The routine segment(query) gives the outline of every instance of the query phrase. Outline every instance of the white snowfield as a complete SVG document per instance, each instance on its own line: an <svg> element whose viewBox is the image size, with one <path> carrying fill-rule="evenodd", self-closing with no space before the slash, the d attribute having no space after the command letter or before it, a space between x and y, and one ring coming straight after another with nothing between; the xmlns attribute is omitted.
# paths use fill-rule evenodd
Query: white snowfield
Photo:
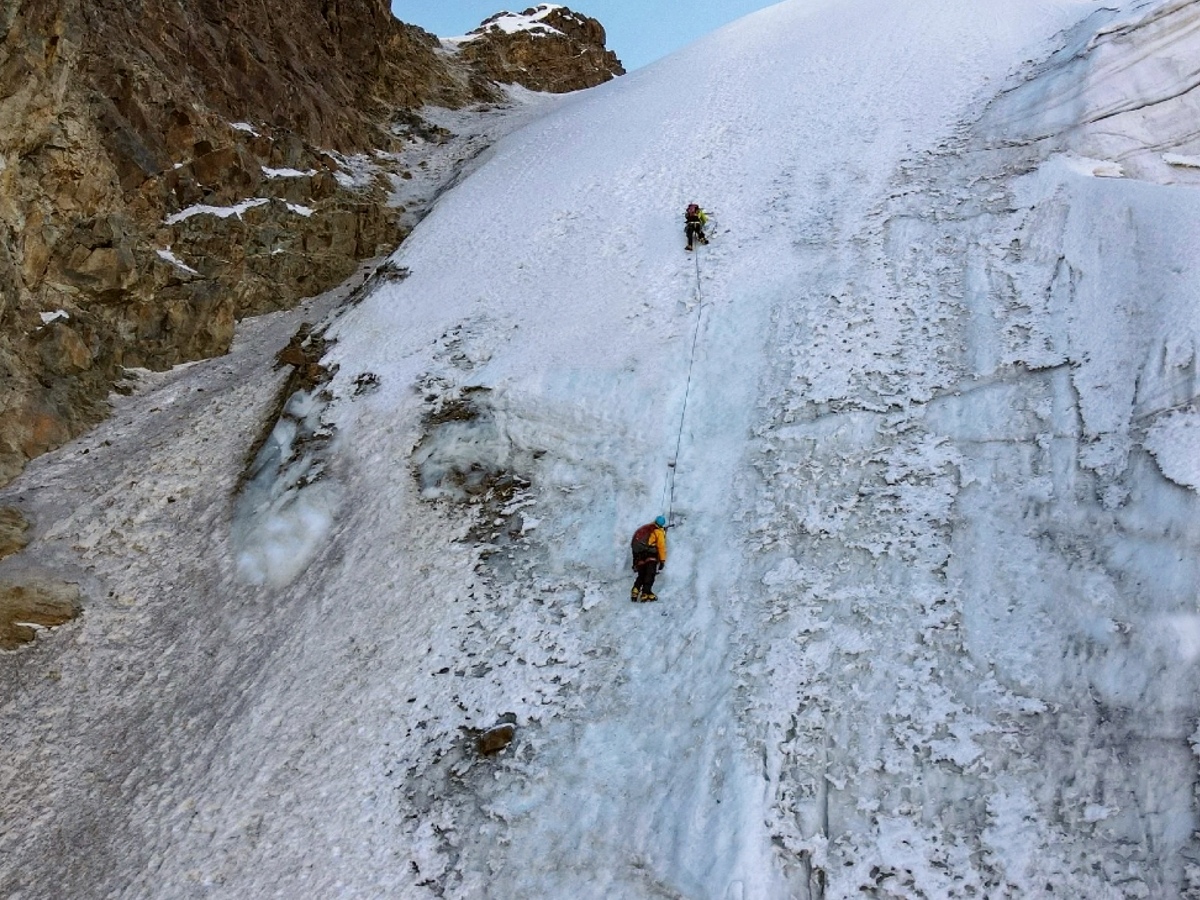
<svg viewBox="0 0 1200 900"><path fill-rule="evenodd" d="M791 0L744 19L671 58L560 104L496 146L476 172L444 196L391 261L411 274L382 282L332 322L327 394L293 396L242 492L237 481L285 373L268 371L271 341L321 306L249 324L230 357L153 377L93 434L34 464L0 496L37 520L34 546L4 563L75 573L86 595L84 616L1 658L0 894L13 897L228 898L1200 898L1196 803L1200 746L1200 407L1200 170L1173 160L1200 157L1194 61L1200 57L1200 4L1172 2ZM659 512L671 516L670 555L654 604L629 603L628 535ZM693 199L713 213L712 244L685 254L681 211ZM493 757L476 752L477 733L507 721L515 739Z"/></svg>

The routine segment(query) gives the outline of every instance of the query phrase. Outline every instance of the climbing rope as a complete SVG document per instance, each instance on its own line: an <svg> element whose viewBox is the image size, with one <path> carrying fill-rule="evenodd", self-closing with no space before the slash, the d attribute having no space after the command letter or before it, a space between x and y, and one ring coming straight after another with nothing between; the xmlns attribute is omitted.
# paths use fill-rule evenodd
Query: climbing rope
<svg viewBox="0 0 1200 900"><path fill-rule="evenodd" d="M663 498L660 508L665 509L669 528L673 523L673 510L675 491L675 481L693 378L693 373L701 322L705 305L702 287L699 249L694 252L696 317L690 351L683 403L681 409L674 453L668 461L668 475L664 485ZM1164 409L1156 409L1133 416L1127 427L1135 431L1148 429L1140 424L1148 418L1160 416L1165 413L1186 407L1196 402L1200 395L1193 395L1187 399ZM1179 385L1182 381L1172 385L1143 401L1142 405L1158 400ZM1056 438L1072 437L1076 439L1081 435L1053 434L1038 434L1035 439L1047 437ZM1018 439L1019 443L1030 439ZM1106 431L1095 436L1111 433Z"/></svg>
<svg viewBox="0 0 1200 900"><path fill-rule="evenodd" d="M669 525L673 523L672 515L675 489L675 477L677 470L682 438L693 377L693 371L704 303L701 281L701 271L699 261L699 251L696 250L693 257L695 265L695 294L697 302L697 312L689 358L688 371L674 454L668 462L668 476L664 489L663 502L662 507L666 509L666 517Z"/></svg>
<svg viewBox="0 0 1200 900"><path fill-rule="evenodd" d="M673 523L673 510L675 491L675 481L693 378L693 373L704 306L704 300L701 277L700 254L698 248L693 255L695 277L696 317L689 357L687 376L674 453L668 461L668 476L664 485L661 509L665 509L669 528ZM1200 394L1194 394L1185 400L1165 408L1151 410L1132 416L1126 428L1135 432L1149 429L1141 423L1147 419L1190 406L1200 399ZM1171 392L1191 376L1187 376L1139 403L1143 406L1156 401ZM1080 438L1078 434L1040 433L1033 438L1015 439L1018 443L1045 438ZM1126 429L1116 429L1096 433L1092 436L1100 436ZM708 224L712 225L711 217Z"/></svg>

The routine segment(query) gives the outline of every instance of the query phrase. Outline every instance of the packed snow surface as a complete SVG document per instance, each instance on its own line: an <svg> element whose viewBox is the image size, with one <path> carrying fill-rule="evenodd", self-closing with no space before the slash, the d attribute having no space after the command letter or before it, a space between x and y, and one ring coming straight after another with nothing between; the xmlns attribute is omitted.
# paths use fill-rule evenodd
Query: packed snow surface
<svg viewBox="0 0 1200 900"><path fill-rule="evenodd" d="M742 20L669 59L562 102L488 151L476 171L443 196L379 275L334 313L335 297L245 326L230 357L142 379L108 424L31 467L0 495L36 520L34 546L0 566L39 566L76 577L88 598L82 618L3 658L1 889L10 897L980 898L1200 896L1196 811L1200 746L1200 512L1197 410L1200 319L1200 192L1184 159L1198 157L1190 60L1200 57L1200 11L1180 2L790 0ZM286 377L268 363L301 318L327 326L329 383L274 400ZM670 517L670 555L653 604L630 604L629 534L659 513ZM686 254L680 212L692 200L709 210L711 243ZM485 755L478 740L512 726L511 744Z"/></svg>
<svg viewBox="0 0 1200 900"><path fill-rule="evenodd" d="M196 204L172 214L165 219L165 224L173 225L198 215L209 215L219 218L240 217L248 210L271 202L270 198L254 198L229 206L219 207L206 204Z"/></svg>
<svg viewBox="0 0 1200 900"><path fill-rule="evenodd" d="M161 259L182 271L190 275L199 275L198 271L189 266L169 249L158 249L156 252L157 256Z"/></svg>
<svg viewBox="0 0 1200 900"><path fill-rule="evenodd" d="M290 167L274 168L264 166L260 168L266 178L291 178L310 177L317 174L317 170L313 169L303 170L298 170Z"/></svg>

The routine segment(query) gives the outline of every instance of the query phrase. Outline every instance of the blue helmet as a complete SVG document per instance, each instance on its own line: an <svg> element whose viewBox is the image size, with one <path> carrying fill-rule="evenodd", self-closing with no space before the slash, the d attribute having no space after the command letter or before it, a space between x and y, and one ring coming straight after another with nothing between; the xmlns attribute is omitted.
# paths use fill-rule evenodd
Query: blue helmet
<svg viewBox="0 0 1200 900"><path fill-rule="evenodd" d="M660 515L655 518L654 522L657 526L661 527L665 527L667 523L666 517Z"/></svg>

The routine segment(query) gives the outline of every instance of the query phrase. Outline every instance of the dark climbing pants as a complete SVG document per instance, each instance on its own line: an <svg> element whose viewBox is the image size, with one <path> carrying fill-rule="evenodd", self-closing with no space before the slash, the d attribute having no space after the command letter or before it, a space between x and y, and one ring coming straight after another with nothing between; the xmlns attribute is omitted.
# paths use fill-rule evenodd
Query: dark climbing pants
<svg viewBox="0 0 1200 900"><path fill-rule="evenodd" d="M691 246L696 239L706 243L707 240L704 231L703 223L698 222L686 222L685 232L688 245Z"/></svg>
<svg viewBox="0 0 1200 900"><path fill-rule="evenodd" d="M652 557L651 559L639 562L636 569L637 573L637 578L633 587L644 593L652 593L653 584L658 570L658 560Z"/></svg>

